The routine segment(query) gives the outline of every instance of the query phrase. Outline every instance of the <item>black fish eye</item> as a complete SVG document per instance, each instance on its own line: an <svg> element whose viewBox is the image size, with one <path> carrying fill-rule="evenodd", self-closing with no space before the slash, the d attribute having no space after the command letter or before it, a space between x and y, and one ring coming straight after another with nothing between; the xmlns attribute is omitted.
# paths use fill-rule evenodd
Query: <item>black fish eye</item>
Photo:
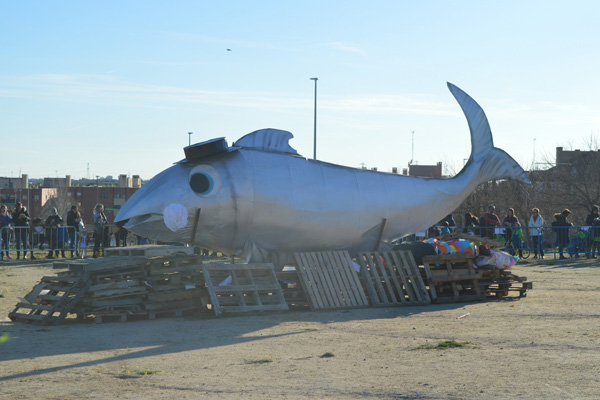
<svg viewBox="0 0 600 400"><path fill-rule="evenodd" d="M199 173L195 173L191 175L189 183L192 190L196 193L202 195L207 194L211 191L213 186L213 182L211 178L204 173L200 172Z"/></svg>

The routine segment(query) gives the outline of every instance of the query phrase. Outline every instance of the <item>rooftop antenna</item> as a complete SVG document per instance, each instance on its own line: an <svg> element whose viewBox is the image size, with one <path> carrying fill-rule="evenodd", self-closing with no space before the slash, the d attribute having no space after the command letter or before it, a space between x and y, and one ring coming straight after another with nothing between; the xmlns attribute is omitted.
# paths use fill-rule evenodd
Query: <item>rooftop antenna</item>
<svg viewBox="0 0 600 400"><path fill-rule="evenodd" d="M414 158L414 131L415 130L411 131L412 137L412 144L411 159L409 163L410 166L413 162Z"/></svg>
<svg viewBox="0 0 600 400"><path fill-rule="evenodd" d="M89 163L87 163L87 170L86 179L90 179L90 174Z"/></svg>

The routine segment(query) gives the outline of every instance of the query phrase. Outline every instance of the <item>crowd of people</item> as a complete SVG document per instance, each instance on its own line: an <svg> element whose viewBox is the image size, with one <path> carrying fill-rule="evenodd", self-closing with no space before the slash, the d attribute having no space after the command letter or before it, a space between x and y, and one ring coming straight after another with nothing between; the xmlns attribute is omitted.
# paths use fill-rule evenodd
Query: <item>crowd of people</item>
<svg viewBox="0 0 600 400"><path fill-rule="evenodd" d="M65 250L70 250L71 258L87 257L88 234L80 212L77 206L73 205L67 214L65 222L59 214L57 208L52 208L48 217L44 220L37 218L32 219L26 207L20 202L16 202L12 211L4 204L0 205L0 260L13 259L10 255L10 244L14 237L16 253L16 259L20 259L22 252L23 259L27 259L27 253L30 252L30 259L35 259L34 248L42 249L45 243L49 249L46 258L57 258L61 256L66 259ZM97 258L100 254L100 248L108 247L109 235L107 227L108 221L104 212L104 206L100 203L95 206L93 220L94 224L93 229L94 248L92 257ZM128 231L121 227L116 236L124 245Z"/></svg>
<svg viewBox="0 0 600 400"><path fill-rule="evenodd" d="M496 213L495 206L490 205L487 211L479 218L469 212L465 213L463 232L468 232L492 239L496 239L500 236L504 238L507 248L521 257L523 248L530 248L534 254L534 259L544 259L544 236L545 222L538 208L533 208L527 224L523 226L512 208L508 208L502 220ZM572 229L575 225L568 219L571 214L570 209L565 209L553 215L553 220L550 224L551 231L554 235L553 239L560 259L566 259L565 250L570 254L585 253L587 258L596 258L600 248L600 222L599 207L594 205L585 221L585 225L576 230ZM437 224L441 235L447 225L456 226L451 214ZM525 244L523 232L524 227L529 231L530 244Z"/></svg>
<svg viewBox="0 0 600 400"><path fill-rule="evenodd" d="M568 208L553 214L553 221L547 226L538 208L533 208L527 224L522 224L512 208L508 208L502 220L496 213L496 207L491 204L482 216L478 217L470 212L465 213L463 231L491 239L504 239L506 247L511 253L523 257L522 251L526 248L532 251L535 259L544 259L544 249L549 244L557 249L560 259L566 259L565 252L572 256L583 252L587 258L597 258L600 247L600 223L599 206L593 206L585 221L585 225L576 228L568 218L572 214ZM450 213L434 227L433 236L441 235L457 228L453 217ZM528 235L524 235L523 229L528 230ZM529 241L525 240L529 235ZM553 236L548 235L550 231Z"/></svg>

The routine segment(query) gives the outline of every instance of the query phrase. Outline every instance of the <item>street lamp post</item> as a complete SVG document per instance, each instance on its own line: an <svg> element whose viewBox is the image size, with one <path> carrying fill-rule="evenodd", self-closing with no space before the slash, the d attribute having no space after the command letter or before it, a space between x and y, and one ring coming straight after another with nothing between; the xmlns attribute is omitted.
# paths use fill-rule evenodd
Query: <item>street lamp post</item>
<svg viewBox="0 0 600 400"><path fill-rule="evenodd" d="M96 175L97 183L97 200L96 204L100 203L99 202L99 176Z"/></svg>
<svg viewBox="0 0 600 400"><path fill-rule="evenodd" d="M316 77L312 77L314 78L310 78L310 80L314 80L315 85L314 96L314 154L313 158L316 160L317 139L317 82L318 78Z"/></svg>
<svg viewBox="0 0 600 400"><path fill-rule="evenodd" d="M189 144L191 147L191 135L194 133L192 132L188 132L189 138Z"/></svg>

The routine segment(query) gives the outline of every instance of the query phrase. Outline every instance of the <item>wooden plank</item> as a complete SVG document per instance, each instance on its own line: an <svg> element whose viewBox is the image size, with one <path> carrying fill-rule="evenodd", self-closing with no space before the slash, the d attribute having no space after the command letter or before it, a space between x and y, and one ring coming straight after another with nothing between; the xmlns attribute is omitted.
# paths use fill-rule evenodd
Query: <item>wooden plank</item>
<svg viewBox="0 0 600 400"><path fill-rule="evenodd" d="M382 260L381 254L378 252L374 252L373 255L374 263L381 279L383 289L390 304L396 303L396 296L393 290L392 283L389 278L389 276L385 266Z"/></svg>
<svg viewBox="0 0 600 400"><path fill-rule="evenodd" d="M342 308L342 305L339 299L339 296L337 291L330 276L330 272L332 271L331 265L326 263L321 252L315 252L317 253L312 253L314 261L313 267L317 272L320 276L321 281L323 284L322 288L324 291L328 300L329 307L336 308Z"/></svg>
<svg viewBox="0 0 600 400"><path fill-rule="evenodd" d="M310 271L314 280L311 281L313 293L318 293L323 301L323 308L331 308L332 299L323 277L322 272L318 265L318 261L315 254L311 252L307 252L306 255L307 263L304 267L303 271Z"/></svg>
<svg viewBox="0 0 600 400"><path fill-rule="evenodd" d="M343 298L345 305L349 307L357 307L362 305L362 304L357 296L358 293L357 286L352 279L352 275L347 274L348 268L345 258L345 254L341 252L331 251L325 253L327 257L333 265L337 265L339 267L335 269L335 276L338 282L338 288Z"/></svg>
<svg viewBox="0 0 600 400"><path fill-rule="evenodd" d="M205 278L205 283L207 287L212 306L213 311L215 314L217 316L221 314L221 308L220 310L219 300L214 289L215 287L212 282L210 274L211 269L209 264L203 266L203 271Z"/></svg>
<svg viewBox="0 0 600 400"><path fill-rule="evenodd" d="M355 269L354 265L348 251L344 250L341 254L343 255L340 257L345 264L347 269L349 272L348 276L353 283L354 288L355 288L354 292L357 298L358 303L362 306L368 305L369 303L358 274Z"/></svg>
<svg viewBox="0 0 600 400"><path fill-rule="evenodd" d="M317 253L317 257L320 261L320 265L325 266L322 270L326 279L330 284L330 288L329 290L334 300L335 308L341 308L350 307L353 305L347 301L348 296L345 292L344 287L345 287L337 264L334 259L330 259L326 251Z"/></svg>
<svg viewBox="0 0 600 400"><path fill-rule="evenodd" d="M166 245L136 245L138 246L116 247L106 248L105 253L106 257L141 257L170 256L178 254L194 255L194 247Z"/></svg>
<svg viewBox="0 0 600 400"><path fill-rule="evenodd" d="M425 260L423 260L423 266L429 287L430 295L432 301L436 301L437 299L437 292L435 288L435 286L432 281L432 277L431 270L429 266L429 263Z"/></svg>
<svg viewBox="0 0 600 400"><path fill-rule="evenodd" d="M245 291L265 291L263 290L272 291L276 291L281 289L281 286L277 283L273 283L269 284L258 284L240 285L242 284L223 286L217 286L212 289L219 294L227 294Z"/></svg>
<svg viewBox="0 0 600 400"><path fill-rule="evenodd" d="M314 290L313 285L315 284L315 280L310 269L304 268L304 266L308 264L306 253L294 253L293 255L296 261L296 266L301 284L307 296L311 310L320 309L324 308L324 304L322 299L318 290Z"/></svg>
<svg viewBox="0 0 600 400"><path fill-rule="evenodd" d="M417 295L424 303L429 304L431 301L431 299L424 282L420 271L413 256L412 252L408 251L396 252L402 260L405 266L405 271L410 274L410 279L413 284L413 288L418 295Z"/></svg>
<svg viewBox="0 0 600 400"><path fill-rule="evenodd" d="M396 302L405 303L411 302L414 298L414 294L411 293L411 287L404 273L403 266L398 260L394 258L392 253L383 253L382 255L387 264L386 271L390 275L390 280L393 284L397 294L397 298ZM408 300L406 297L408 294Z"/></svg>
<svg viewBox="0 0 600 400"><path fill-rule="evenodd" d="M367 253L367 259L368 266L370 273L373 278L374 287L376 288L376 300L375 305L389 304L391 302L386 293L382 285L382 279L376 267L376 263L373 262L373 257L372 253Z"/></svg>
<svg viewBox="0 0 600 400"><path fill-rule="evenodd" d="M134 286L136 287L122 288L109 289L101 290L97 290L89 293L89 296L96 298L101 298L112 297L110 298L137 295L141 295L145 294L147 290L145 286Z"/></svg>
<svg viewBox="0 0 600 400"><path fill-rule="evenodd" d="M360 273L362 277L370 299L371 305L377 305L379 302L378 295L376 291L374 286L374 282L373 278L367 269L368 269L366 260L365 259L369 256L365 253L360 253L358 256L359 265L361 266Z"/></svg>
<svg viewBox="0 0 600 400"><path fill-rule="evenodd" d="M397 252L390 252L388 256L392 258L398 274L401 280L408 299L407 299L409 303L422 303L424 300L419 292L410 267L406 254L413 254L409 252Z"/></svg>
<svg viewBox="0 0 600 400"><path fill-rule="evenodd" d="M16 307L36 310L42 310L49 311L53 309L54 307L53 305L49 305L37 304L19 302Z"/></svg>

